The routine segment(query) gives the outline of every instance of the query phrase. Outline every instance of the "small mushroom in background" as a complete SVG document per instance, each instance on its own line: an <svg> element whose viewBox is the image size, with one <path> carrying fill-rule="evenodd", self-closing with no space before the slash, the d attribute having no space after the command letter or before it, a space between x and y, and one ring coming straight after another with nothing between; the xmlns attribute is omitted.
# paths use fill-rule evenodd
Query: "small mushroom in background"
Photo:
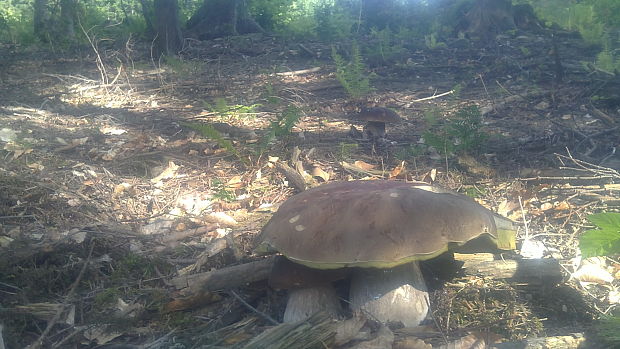
<svg viewBox="0 0 620 349"><path fill-rule="evenodd" d="M386 134L386 124L390 123L398 123L402 121L402 118L395 112L389 108L381 107L373 107L371 108L362 108L361 112L353 116L351 120L360 121L364 121L367 123L364 127L364 134L368 136L368 138L373 139L384 138Z"/></svg>
<svg viewBox="0 0 620 349"><path fill-rule="evenodd" d="M280 285L297 286L290 292L284 318L288 323L301 320L320 310L338 314L339 301L331 282L351 274L349 301L353 311L370 314L371 318L385 323L400 322L406 326L416 326L426 317L428 310L428 292L417 262L436 257L453 245L461 245L480 236L487 236L500 249L514 249L516 230L511 221L494 213L465 196L431 187L424 183L412 183L382 180L368 181L334 182L307 190L286 200L264 228L259 237L257 252L279 252L291 262L283 268L275 267L271 275Z"/></svg>

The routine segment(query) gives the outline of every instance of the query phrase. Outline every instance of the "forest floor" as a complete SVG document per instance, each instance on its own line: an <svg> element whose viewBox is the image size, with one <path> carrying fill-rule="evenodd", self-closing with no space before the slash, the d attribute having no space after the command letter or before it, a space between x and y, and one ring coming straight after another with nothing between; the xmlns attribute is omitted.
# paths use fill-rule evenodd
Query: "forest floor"
<svg viewBox="0 0 620 349"><path fill-rule="evenodd" d="M509 258L554 258L561 264L564 281L542 287L468 275L430 283L433 318L422 330L382 330L362 323L340 347L381 348L381 339L395 339L398 348L422 348L413 338L438 343L464 336L516 342L526 338L555 336L582 337L595 348L591 322L619 303L620 262L607 258L579 259L578 235L593 227L586 218L589 213L620 209L620 155L613 153L620 141L617 98L614 105L613 75L591 68L597 52L573 33L512 33L484 45L460 39L430 49L423 41L406 43L390 58L364 51L373 90L363 102L351 100L337 81L329 43L290 42L261 34L202 42L190 41L180 60L154 61L148 57L149 48L125 45L83 51L73 55L7 46L0 55L0 323L6 347L91 348L117 344L114 348L172 348L243 347L282 317L287 292L270 289L265 280L242 280L232 289L201 291L179 288L179 277L262 260L253 253L254 238L279 204L298 190L278 167L285 162L305 177L309 186L337 180L364 179L424 180L468 195L519 224L519 253ZM450 130L464 125L454 122L458 109L477 104L484 123L476 131L485 138L480 150L464 149L449 155L422 142L430 132L450 142ZM350 115L362 104L393 108L405 121L388 127L388 141L378 145L352 132ZM269 137L275 121L295 120L293 130ZM199 130L206 122L219 132ZM380 45L369 40L363 48ZM339 44L342 53L351 45Z"/></svg>

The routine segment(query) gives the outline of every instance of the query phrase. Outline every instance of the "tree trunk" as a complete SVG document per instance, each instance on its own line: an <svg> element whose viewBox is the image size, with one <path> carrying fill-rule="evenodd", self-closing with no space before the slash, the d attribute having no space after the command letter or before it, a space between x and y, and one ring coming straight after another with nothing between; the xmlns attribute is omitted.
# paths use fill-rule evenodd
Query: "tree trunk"
<svg viewBox="0 0 620 349"><path fill-rule="evenodd" d="M182 36L178 16L178 4L177 0L154 0L154 6L155 30L156 40L155 38L157 56L164 55L176 55L182 48Z"/></svg>
<svg viewBox="0 0 620 349"><path fill-rule="evenodd" d="M246 0L204 0L203 4L189 20L187 23L188 30L201 40L205 40L214 38L256 32L263 32L263 30L249 15Z"/></svg>
<svg viewBox="0 0 620 349"><path fill-rule="evenodd" d="M77 5L75 0L61 0L61 33L66 41L74 42L76 37L75 34L75 20L77 17L76 5Z"/></svg>
<svg viewBox="0 0 620 349"><path fill-rule="evenodd" d="M369 30L373 28L382 29L389 26L392 19L394 19L398 12L394 0L363 0L362 5L362 18L364 27Z"/></svg>
<svg viewBox="0 0 620 349"><path fill-rule="evenodd" d="M154 27L152 23L152 22L154 15L153 7L149 1L145 0L140 0L142 11L143 16L145 20L146 26L146 34L152 36L154 32Z"/></svg>
<svg viewBox="0 0 620 349"><path fill-rule="evenodd" d="M48 31L50 18L50 14L48 4L48 0L35 0L34 5L34 34L41 40L45 42L48 41Z"/></svg>
<svg viewBox="0 0 620 349"><path fill-rule="evenodd" d="M494 38L499 33L516 28L513 16L513 12L511 0L477 0L469 11L464 15L464 31L475 37L482 39L484 41L488 41Z"/></svg>

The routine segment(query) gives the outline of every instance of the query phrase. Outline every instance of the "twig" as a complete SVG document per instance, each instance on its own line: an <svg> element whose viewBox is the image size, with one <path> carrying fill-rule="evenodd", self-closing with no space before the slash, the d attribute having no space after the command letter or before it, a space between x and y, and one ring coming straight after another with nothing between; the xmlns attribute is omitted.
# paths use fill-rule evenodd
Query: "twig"
<svg viewBox="0 0 620 349"><path fill-rule="evenodd" d="M96 56L96 61L98 69L100 73L101 79L101 81L104 86L108 84L108 75L106 70L105 65L100 55L97 45L92 39L79 21L79 26L89 42ZM106 91L107 93L107 89L106 87Z"/></svg>
<svg viewBox="0 0 620 349"><path fill-rule="evenodd" d="M11 216L0 216L0 219L7 219L24 218L32 218L36 216L34 215L15 215Z"/></svg>
<svg viewBox="0 0 620 349"><path fill-rule="evenodd" d="M249 309L262 317L274 325L278 325L281 324L268 315L260 311L254 307L252 306L240 297L237 293L232 290L229 290L228 293L238 300L240 302Z"/></svg>
<svg viewBox="0 0 620 349"><path fill-rule="evenodd" d="M439 98L444 96L449 95L454 93L454 90L451 90L440 94L427 97L419 99L414 100L409 103L411 103L420 102L434 99Z"/></svg>
<svg viewBox="0 0 620 349"><path fill-rule="evenodd" d="M494 99L490 94L484 81L482 74L479 74L479 77L483 86L484 89L489 99L491 100L493 109L495 112L495 106L496 104Z"/></svg>
<svg viewBox="0 0 620 349"><path fill-rule="evenodd" d="M525 236L524 241L527 241L529 238L529 231L528 222L527 222L524 209L521 196L518 196L518 199L520 207L523 223L524 224Z"/></svg>
<svg viewBox="0 0 620 349"><path fill-rule="evenodd" d="M66 296L64 301L58 309L51 320L47 324L47 326L43 332L35 342L25 348L28 349L37 349L41 347L45 338L49 333L54 325L59 321L62 314L65 310L68 304L73 297L78 286L85 272L87 267L90 263L91 258L95 243L94 238L91 242L91 244L88 256L83 265L81 270Z"/></svg>
<svg viewBox="0 0 620 349"><path fill-rule="evenodd" d="M305 74L310 73L317 72L321 70L321 67L316 67L312 68L300 70L292 71L277 73L276 74L276 75L281 76L292 76ZM304 46L300 44L300 46L302 46L303 47ZM310 52L311 54L311 51L307 51Z"/></svg>

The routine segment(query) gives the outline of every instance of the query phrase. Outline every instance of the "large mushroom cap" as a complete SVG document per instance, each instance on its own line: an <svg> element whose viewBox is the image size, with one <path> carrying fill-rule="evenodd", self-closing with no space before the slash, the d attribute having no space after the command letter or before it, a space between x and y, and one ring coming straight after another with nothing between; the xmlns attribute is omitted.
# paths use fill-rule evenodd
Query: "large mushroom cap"
<svg viewBox="0 0 620 349"><path fill-rule="evenodd" d="M488 235L500 248L509 249L514 248L515 230L511 221L495 214L467 197L449 192L430 191L426 184L379 180L368 181L334 182L305 191L288 199L281 206L264 228L260 237L259 250L276 250L295 262L319 269L329 269L349 266L387 268L412 261L432 258L445 251L451 243L462 244L481 235Z"/></svg>
<svg viewBox="0 0 620 349"><path fill-rule="evenodd" d="M402 121L401 117L397 113L392 110L388 108L382 107L375 107L369 108L362 109L362 111L355 116L355 119L361 121L375 122L392 123L396 123Z"/></svg>

